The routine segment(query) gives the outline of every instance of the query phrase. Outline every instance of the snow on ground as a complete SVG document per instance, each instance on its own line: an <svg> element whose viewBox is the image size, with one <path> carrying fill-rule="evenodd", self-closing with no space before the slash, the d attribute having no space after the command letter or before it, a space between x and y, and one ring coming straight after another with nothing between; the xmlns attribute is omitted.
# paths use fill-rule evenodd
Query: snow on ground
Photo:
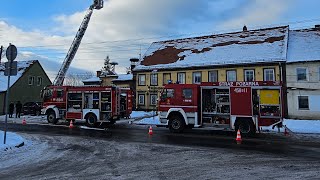
<svg viewBox="0 0 320 180"><path fill-rule="evenodd" d="M314 134L320 134L320 120L299 120L289 119L285 119L283 124L287 126L292 132L297 133L304 133L309 134L307 133ZM147 124L156 125L161 124L158 116L153 116L155 117L148 117L138 121L134 122L136 124ZM278 131L278 129L276 128L272 129L272 126L267 126L269 127L265 127L261 128L264 130L273 131ZM284 131L283 127L280 131ZM152 112L149 113L152 114Z"/></svg>
<svg viewBox="0 0 320 180"><path fill-rule="evenodd" d="M1 152L7 149L14 148L14 147L19 145L24 142L24 138L23 138L20 136L16 134L11 132L7 132L6 135L6 144L4 144L4 131L1 131L0 129L0 152Z"/></svg>
<svg viewBox="0 0 320 180"><path fill-rule="evenodd" d="M283 124L287 126L292 132L297 133L316 134L320 134L320 120L303 120L285 119ZM151 112L139 111L133 111L131 115L131 119L135 119L134 124L141 124L156 125L160 124L159 117L157 116L153 116L157 113L156 112L150 111ZM46 116L31 116L27 115L25 116L21 116L21 118L8 118L8 122L10 123L14 122L15 123L22 123L22 120L25 119L27 123L47 123L47 121ZM271 131L278 131L278 129L277 128L273 129L270 125L269 127L265 127L261 128L264 130ZM0 121L4 122L5 120L5 115L1 115L3 116L0 116ZM284 130L282 127L281 131L283 132Z"/></svg>
<svg viewBox="0 0 320 180"><path fill-rule="evenodd" d="M7 122L10 123L22 123L23 119L25 119L27 124L30 123L46 123L47 121L46 116L34 116L28 115L22 116L19 118L15 118L15 114L13 114L13 118L11 118L7 117ZM5 122L5 115L1 115L3 116L0 116L0 122Z"/></svg>
<svg viewBox="0 0 320 180"><path fill-rule="evenodd" d="M152 112L138 111L133 111L130 116L134 119L134 118L138 118L147 116L151 116L156 113L154 112L150 111Z"/></svg>

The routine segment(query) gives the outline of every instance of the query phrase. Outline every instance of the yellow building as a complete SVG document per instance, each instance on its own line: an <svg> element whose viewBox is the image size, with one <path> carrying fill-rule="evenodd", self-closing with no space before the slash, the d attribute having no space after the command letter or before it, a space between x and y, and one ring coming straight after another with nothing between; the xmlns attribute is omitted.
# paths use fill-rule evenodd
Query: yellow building
<svg viewBox="0 0 320 180"><path fill-rule="evenodd" d="M251 30L242 29L244 31L223 34L172 40L157 42L152 43L144 57L133 70L135 85L136 105L137 109L146 110L152 110L156 108L158 94L166 83L195 84L203 82L232 81L282 81L284 75L286 56L288 32L288 26L279 27Z"/></svg>

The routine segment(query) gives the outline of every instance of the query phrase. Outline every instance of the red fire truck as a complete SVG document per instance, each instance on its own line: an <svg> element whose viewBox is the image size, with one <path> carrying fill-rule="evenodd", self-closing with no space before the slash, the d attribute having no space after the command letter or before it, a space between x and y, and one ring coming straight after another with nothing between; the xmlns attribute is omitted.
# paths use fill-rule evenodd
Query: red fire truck
<svg viewBox="0 0 320 180"><path fill-rule="evenodd" d="M109 123L113 123L121 117L129 117L132 111L132 91L128 88L122 88L111 86L50 86L41 91L41 95L43 99L43 105L42 114L46 114L48 122L51 123L56 124L60 118L69 121L78 119L82 120L86 120L86 124L91 127L95 126L99 123L107 122Z"/></svg>
<svg viewBox="0 0 320 180"><path fill-rule="evenodd" d="M256 81L252 82L214 82L198 84L166 84L161 94L158 107L160 122L166 125L173 132L181 132L188 127L219 127L225 129L239 130L243 133L253 134L260 130L260 126L268 126L272 125L281 127L283 119L283 107L282 86L280 82L264 81Z"/></svg>

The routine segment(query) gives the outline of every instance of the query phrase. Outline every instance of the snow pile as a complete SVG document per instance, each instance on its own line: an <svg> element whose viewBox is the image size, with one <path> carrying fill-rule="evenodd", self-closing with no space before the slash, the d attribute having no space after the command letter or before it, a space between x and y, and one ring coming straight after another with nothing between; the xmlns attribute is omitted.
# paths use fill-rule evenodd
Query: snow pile
<svg viewBox="0 0 320 180"><path fill-rule="evenodd" d="M284 125L285 125L292 131L298 133L315 133L320 134L320 120L299 120L287 119L284 121Z"/></svg>
<svg viewBox="0 0 320 180"><path fill-rule="evenodd" d="M6 135L6 144L4 144L4 131L1 131L0 129L0 152L1 152L6 149L9 148L14 148L14 147L19 145L24 142L24 139L20 136L16 134L11 132L7 132Z"/></svg>
<svg viewBox="0 0 320 180"><path fill-rule="evenodd" d="M132 119L137 118L142 118L148 116L152 116L153 112L138 111L133 111L130 116L131 116Z"/></svg>

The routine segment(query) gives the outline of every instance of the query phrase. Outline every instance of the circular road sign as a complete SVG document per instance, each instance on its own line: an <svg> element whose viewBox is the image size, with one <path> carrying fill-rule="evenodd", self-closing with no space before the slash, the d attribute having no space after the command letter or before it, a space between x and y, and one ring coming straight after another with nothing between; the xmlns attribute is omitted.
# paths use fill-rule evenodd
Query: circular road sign
<svg viewBox="0 0 320 180"><path fill-rule="evenodd" d="M17 56L17 50L16 46L15 46L11 44L10 44L6 51L6 56L8 60L9 61L13 61Z"/></svg>

